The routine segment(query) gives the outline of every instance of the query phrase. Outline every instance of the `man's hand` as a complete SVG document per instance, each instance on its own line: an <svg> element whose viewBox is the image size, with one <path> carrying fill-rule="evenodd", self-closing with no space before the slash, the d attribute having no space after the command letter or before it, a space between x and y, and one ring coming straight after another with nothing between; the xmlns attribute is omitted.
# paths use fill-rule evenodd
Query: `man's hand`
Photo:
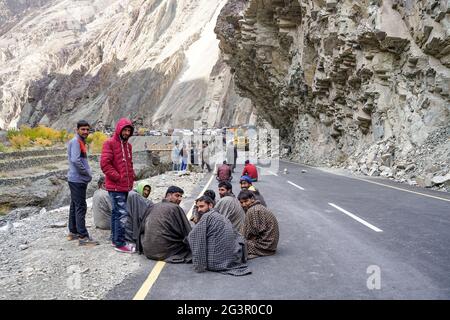
<svg viewBox="0 0 450 320"><path fill-rule="evenodd" d="M199 220L197 216L192 216L190 220L195 224L197 224Z"/></svg>

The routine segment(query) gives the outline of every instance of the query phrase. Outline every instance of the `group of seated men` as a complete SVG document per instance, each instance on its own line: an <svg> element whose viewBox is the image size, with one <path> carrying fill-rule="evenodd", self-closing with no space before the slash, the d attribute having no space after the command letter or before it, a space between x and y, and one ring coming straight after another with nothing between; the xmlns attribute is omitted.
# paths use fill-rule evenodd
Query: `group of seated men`
<svg viewBox="0 0 450 320"><path fill-rule="evenodd" d="M225 181L219 182L218 188L220 199L216 202L216 193L212 190L206 190L202 196L196 200L190 223L184 211L180 206L184 192L181 188L174 186L169 187L162 202L155 204L148 198L152 187L145 181L140 182L135 190L128 195L128 215L120 220L125 224L126 241L135 245L136 251L150 259L175 263L193 263L195 271L202 272L206 270L239 276L251 273L246 263L248 259L264 256L273 255L276 251L279 238L279 231L277 219L267 207L263 197L253 185L252 178L243 175L240 180L241 191L237 197L233 194L231 182ZM102 187L102 181L99 181L99 188L94 195L93 204L94 222L97 228L110 229L111 219L111 206L108 194Z"/></svg>

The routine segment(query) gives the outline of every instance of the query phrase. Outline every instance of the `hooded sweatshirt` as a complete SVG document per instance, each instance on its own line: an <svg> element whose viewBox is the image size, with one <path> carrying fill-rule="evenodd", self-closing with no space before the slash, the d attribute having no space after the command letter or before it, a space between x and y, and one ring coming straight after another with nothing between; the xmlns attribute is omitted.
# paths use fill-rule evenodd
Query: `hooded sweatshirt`
<svg viewBox="0 0 450 320"><path fill-rule="evenodd" d="M105 175L105 188L107 191L120 192L128 192L132 190L135 177L132 158L132 148L131 144L121 138L120 134L125 127L130 127L132 136L134 129L132 122L128 119L122 118L117 123L114 135L104 143L102 151L100 165L102 170Z"/></svg>

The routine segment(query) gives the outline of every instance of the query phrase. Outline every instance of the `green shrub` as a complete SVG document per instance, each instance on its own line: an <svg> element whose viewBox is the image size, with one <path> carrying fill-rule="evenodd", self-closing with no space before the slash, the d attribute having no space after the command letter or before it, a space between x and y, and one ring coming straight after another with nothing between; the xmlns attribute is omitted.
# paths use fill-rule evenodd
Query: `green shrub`
<svg viewBox="0 0 450 320"><path fill-rule="evenodd" d="M34 127L36 128L31 128L27 126L23 126L20 128L20 132L25 136L29 138L33 141L34 141L38 138L46 139L52 141L56 142L60 140L61 134L61 132L57 130L50 128L40 125L42 126Z"/></svg>
<svg viewBox="0 0 450 320"><path fill-rule="evenodd" d="M16 129L8 129L7 134L8 141L9 140L11 140L11 138L20 134L20 131Z"/></svg>

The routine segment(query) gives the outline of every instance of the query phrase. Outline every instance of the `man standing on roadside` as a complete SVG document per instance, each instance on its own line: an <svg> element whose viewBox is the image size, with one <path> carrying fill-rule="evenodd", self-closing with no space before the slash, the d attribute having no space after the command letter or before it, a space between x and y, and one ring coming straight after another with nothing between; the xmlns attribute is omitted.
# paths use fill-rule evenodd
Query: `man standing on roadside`
<svg viewBox="0 0 450 320"><path fill-rule="evenodd" d="M113 137L107 140L103 145L100 164L102 170L105 175L105 188L109 193L111 199L112 207L111 229L112 235L112 243L117 251L125 253L135 253L135 247L125 242L125 225L128 216L127 203L128 192L132 190L135 177L132 158L132 147L128 140L133 134L134 128L130 119L123 118L118 121Z"/></svg>
<svg viewBox="0 0 450 320"><path fill-rule="evenodd" d="M79 240L79 246L92 246L100 244L91 239L86 228L85 219L87 210L86 195L87 185L92 179L91 169L88 163L86 141L90 131L90 126L87 121L81 120L77 124L77 132L75 136L68 144L68 159L69 163L68 182L70 190L71 198L69 217L69 232L68 237L68 241Z"/></svg>

